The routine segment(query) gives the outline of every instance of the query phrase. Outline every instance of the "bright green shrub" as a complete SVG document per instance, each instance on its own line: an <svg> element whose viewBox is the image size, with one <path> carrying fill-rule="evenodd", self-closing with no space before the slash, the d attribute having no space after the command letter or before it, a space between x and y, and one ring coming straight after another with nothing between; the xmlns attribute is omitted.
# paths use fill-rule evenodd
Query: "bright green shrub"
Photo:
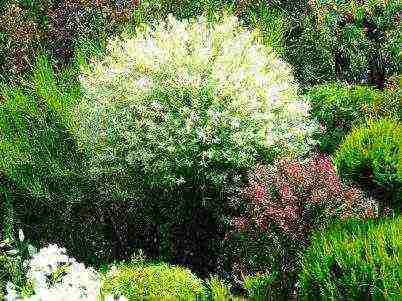
<svg viewBox="0 0 402 301"><path fill-rule="evenodd" d="M109 56L102 61L95 63L90 70L84 70L81 79L84 96L75 113L77 125L75 132L81 144L93 154L93 165L95 174L103 171L123 173L126 167L135 170L140 179L151 184L174 185L189 181L197 183L223 183L228 169L247 168L253 164L258 153L307 152L312 142L310 135L314 128L307 118L308 104L298 98L290 67L284 63L268 48L258 43L254 34L242 29L235 17L224 17L221 23L211 26L202 17L196 21L177 21L170 16L168 21L145 27L132 39L113 39L108 46Z"/></svg>
<svg viewBox="0 0 402 301"><path fill-rule="evenodd" d="M371 182L392 191L395 197L400 198L402 179L398 170L401 168L401 152L402 126L400 121L389 119L381 119L375 121L369 122L367 126L360 127L352 131L346 138L334 156L334 162L339 173L344 176L362 184L373 184Z"/></svg>
<svg viewBox="0 0 402 301"><path fill-rule="evenodd" d="M206 293L201 281L189 270L181 267L175 267L164 263L151 265L139 262L132 262L109 271L104 280L102 287L102 294L107 295L122 295L131 300L159 300L163 297L163 300L198 300L203 297Z"/></svg>
<svg viewBox="0 0 402 301"><path fill-rule="evenodd" d="M378 222L370 221L365 223L352 221L345 224L337 224L327 231L314 233L311 246L307 249L303 256L301 272L299 276L300 291L302 299L311 300L317 300L317 298L338 300L342 299L349 300L359 300L366 299L370 296L375 300L397 300L400 295L401 273L400 255L402 250L402 242L400 230L402 229L402 216L393 219L389 218Z"/></svg>
<svg viewBox="0 0 402 301"><path fill-rule="evenodd" d="M310 2L307 15L303 18L301 24L292 33L287 45L286 54L288 62L295 66L295 72L299 81L304 85L321 83L338 79L352 83L369 82L383 87L385 79L394 74L401 72L401 31L400 13L402 6L399 0L383 1L379 0L361 1L357 0L345 1L330 0L326 1L314 0Z"/></svg>
<svg viewBox="0 0 402 301"><path fill-rule="evenodd" d="M348 86L344 84L335 83L333 84L327 84L314 87L308 92L308 98L312 106L311 115L319 121L323 129L322 132L317 134L317 138L320 142L322 149L327 152L333 152L341 142L345 135L349 133L352 128L371 119L383 117L394 117L402 120L402 113L401 92L392 92L387 90L381 91L370 87L362 86Z"/></svg>

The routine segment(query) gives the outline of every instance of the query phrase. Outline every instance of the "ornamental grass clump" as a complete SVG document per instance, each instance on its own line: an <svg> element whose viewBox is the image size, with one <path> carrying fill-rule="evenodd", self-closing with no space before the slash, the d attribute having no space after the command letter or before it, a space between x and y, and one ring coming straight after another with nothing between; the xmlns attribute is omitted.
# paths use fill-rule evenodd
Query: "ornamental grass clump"
<svg viewBox="0 0 402 301"><path fill-rule="evenodd" d="M84 96L75 113L77 124L75 131L81 144L92 153L95 174L104 171L119 173L130 169L148 184L173 186L187 182L198 183L222 183L229 169L240 169L252 166L258 154L269 155L283 152L306 153L313 142L310 135L315 126L308 120L308 104L298 98L290 67L277 57L271 49L259 43L256 33L243 29L235 17L223 16L219 23L211 24L201 17L196 20L180 22L170 16L166 22L161 21L150 26L143 26L133 38L115 38L108 43L108 56L102 61L96 62L89 68L83 70L81 80Z"/></svg>

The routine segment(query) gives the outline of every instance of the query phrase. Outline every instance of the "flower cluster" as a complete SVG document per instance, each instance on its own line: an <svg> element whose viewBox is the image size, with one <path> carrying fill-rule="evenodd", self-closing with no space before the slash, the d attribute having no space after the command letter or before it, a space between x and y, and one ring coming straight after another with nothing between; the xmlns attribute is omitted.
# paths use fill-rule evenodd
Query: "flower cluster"
<svg viewBox="0 0 402 301"><path fill-rule="evenodd" d="M7 289L8 293L7 298L8 301L15 300L43 301L55 300L84 301L96 301L100 291L100 278L97 272L91 268L86 268L82 263L78 263L75 259L69 257L65 254L66 250L55 245L50 245L40 250L39 253L35 254L29 262L29 269L27 275L28 280L32 285L34 295L24 298L18 295L14 286L11 282L7 284Z"/></svg>
<svg viewBox="0 0 402 301"><path fill-rule="evenodd" d="M82 71L81 82L85 96L76 109L77 127L75 132L81 144L95 152L93 166L109 166L113 162L123 162L133 167L139 167L145 174L149 182L174 185L188 178L203 178L221 181L224 176L217 171L221 165L242 168L251 167L259 149L305 153L314 142L310 137L316 125L310 121L307 114L310 105L297 97L297 89L289 66L278 58L272 50L259 42L257 33L244 30L235 17L224 16L219 24L211 24L205 19L178 21L170 16L167 21L145 26L132 38L110 40L107 47L109 55L103 60Z"/></svg>

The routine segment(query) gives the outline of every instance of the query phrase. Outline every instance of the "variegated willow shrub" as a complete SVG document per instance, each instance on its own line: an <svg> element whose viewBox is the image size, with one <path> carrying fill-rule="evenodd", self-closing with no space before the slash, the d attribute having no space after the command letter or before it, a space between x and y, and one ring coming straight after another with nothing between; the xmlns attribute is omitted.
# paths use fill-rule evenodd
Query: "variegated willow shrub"
<svg viewBox="0 0 402 301"><path fill-rule="evenodd" d="M80 80L85 95L75 111L76 125L75 132L81 145L93 154L93 171L97 174L104 171L119 174L128 170L134 171L140 182L155 186L177 186L185 183L221 185L227 177L228 171L248 168L254 164L258 155L270 156L288 152L299 154L307 153L314 141L310 138L315 126L308 118L309 104L299 99L290 67L275 55L271 49L259 43L257 33L244 30L235 17L224 16L219 23L209 23L204 19L178 21L170 15L166 22L161 21L139 29L135 36L112 39L108 44L108 55L104 60L93 63L90 68L84 70Z"/></svg>

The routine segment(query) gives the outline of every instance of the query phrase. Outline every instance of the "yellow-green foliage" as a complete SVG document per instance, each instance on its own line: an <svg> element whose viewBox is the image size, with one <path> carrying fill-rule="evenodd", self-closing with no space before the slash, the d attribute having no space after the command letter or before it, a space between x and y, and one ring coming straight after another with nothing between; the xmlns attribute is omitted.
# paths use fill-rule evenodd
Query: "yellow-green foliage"
<svg viewBox="0 0 402 301"><path fill-rule="evenodd" d="M212 296L212 300L217 301L222 301L231 300L231 296L228 284L217 276L214 276L210 278L208 282L211 290Z"/></svg>
<svg viewBox="0 0 402 301"><path fill-rule="evenodd" d="M75 115L79 126L76 130L79 141L93 152L93 168L97 171L101 168L120 170L125 164L132 168L139 168L149 183L171 185L189 178L193 180L197 178L220 183L226 177L222 170L228 167L244 168L252 165L259 150L304 153L308 151L313 142L309 137L315 126L308 120L308 104L298 98L290 67L276 56L272 50L259 42L256 33L245 30L234 16L224 16L219 23L212 25L203 18L181 22L171 17L166 21L139 29L135 37L111 40L108 45L108 56L82 72L81 82L85 96L78 106Z"/></svg>
<svg viewBox="0 0 402 301"><path fill-rule="evenodd" d="M113 269L106 274L101 293L105 296L109 294L116 295L122 295L131 300L198 300L205 294L205 290L200 279L195 276L191 271L185 268L173 266L163 263L154 265L137 262L128 263L116 269Z"/></svg>
<svg viewBox="0 0 402 301"><path fill-rule="evenodd" d="M260 301L267 300L274 300L278 298L273 290L270 286L276 281L277 275L275 274L262 274L260 275L250 276L246 277L245 282L245 287L248 291L248 295L251 300Z"/></svg>
<svg viewBox="0 0 402 301"><path fill-rule="evenodd" d="M378 222L370 221L364 223L351 221L343 225L339 224L327 231L314 233L312 244L305 253L302 263L302 270L300 275L301 295L307 299L313 299L319 296L332 300L362 300L369 295L373 296L375 300L399 300L401 289L401 266L400 257L402 250L402 216L394 218L389 218Z"/></svg>

